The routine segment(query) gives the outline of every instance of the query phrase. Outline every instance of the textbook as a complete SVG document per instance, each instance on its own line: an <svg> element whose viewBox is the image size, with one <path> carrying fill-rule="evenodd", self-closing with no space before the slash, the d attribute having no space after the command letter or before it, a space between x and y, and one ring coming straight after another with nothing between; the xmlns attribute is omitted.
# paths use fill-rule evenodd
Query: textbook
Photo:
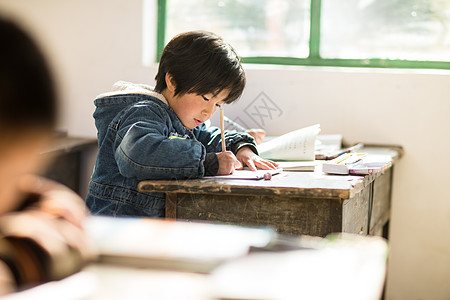
<svg viewBox="0 0 450 300"><path fill-rule="evenodd" d="M97 250L100 262L140 267L146 267L203 273L207 273L224 261L248 255L252 248L265 248L271 245L278 235L271 227L247 227L228 225L188 222L146 218L118 218L93 216L88 218L84 225L89 237Z"/></svg>
<svg viewBox="0 0 450 300"><path fill-rule="evenodd" d="M349 174L351 168L361 163L363 158L368 155L365 153L347 153L342 155L330 161L323 164L322 166L322 170L324 173L335 174Z"/></svg>
<svg viewBox="0 0 450 300"><path fill-rule="evenodd" d="M363 153L346 153L322 165L322 172L330 174L339 174L344 175L348 174L357 175L366 175L381 172L390 167L393 164L389 161L377 161L373 162L364 160L367 158L367 154Z"/></svg>
<svg viewBox="0 0 450 300"><path fill-rule="evenodd" d="M297 161L313 161L315 158L315 148L316 138L320 131L320 125L318 124L293 131L272 139L257 146L259 154L262 158L274 160Z"/></svg>

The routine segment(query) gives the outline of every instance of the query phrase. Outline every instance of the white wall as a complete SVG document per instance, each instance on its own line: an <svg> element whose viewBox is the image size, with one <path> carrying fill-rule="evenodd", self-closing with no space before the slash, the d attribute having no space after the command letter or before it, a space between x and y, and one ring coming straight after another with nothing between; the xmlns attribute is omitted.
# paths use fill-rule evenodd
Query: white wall
<svg viewBox="0 0 450 300"><path fill-rule="evenodd" d="M277 104L282 112L281 116L276 115L263 126L271 134L277 134L310 124L321 123L324 133L342 133L348 142L364 142L402 144L407 152L395 170L391 228L391 249L389 265L387 299L450 299L450 195L447 188L449 179L450 161L447 157L450 147L450 72L423 72L313 68L258 69L254 66L247 66L248 85L242 100L226 108L227 115L239 118L250 127L257 126L245 112L248 106L262 91ZM0 10L11 12L23 21L38 38L51 56L60 83L62 100L60 127L65 128L73 135L94 136L96 132L92 118L93 107L92 100L96 95L109 89L113 82L119 79L140 82L152 83L156 68L142 66L142 0L63 0L0 0Z"/></svg>

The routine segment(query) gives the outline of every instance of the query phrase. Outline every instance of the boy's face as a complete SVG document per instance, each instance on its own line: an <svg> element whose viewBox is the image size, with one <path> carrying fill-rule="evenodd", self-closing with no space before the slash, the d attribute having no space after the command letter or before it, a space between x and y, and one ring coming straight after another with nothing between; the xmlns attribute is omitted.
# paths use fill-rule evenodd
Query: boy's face
<svg viewBox="0 0 450 300"><path fill-rule="evenodd" d="M182 95L178 95L168 100L170 106L186 128L192 129L200 125L209 119L224 102L223 100L227 98L230 90L222 90L219 94L215 96L211 92L210 94L200 95L192 93Z"/></svg>

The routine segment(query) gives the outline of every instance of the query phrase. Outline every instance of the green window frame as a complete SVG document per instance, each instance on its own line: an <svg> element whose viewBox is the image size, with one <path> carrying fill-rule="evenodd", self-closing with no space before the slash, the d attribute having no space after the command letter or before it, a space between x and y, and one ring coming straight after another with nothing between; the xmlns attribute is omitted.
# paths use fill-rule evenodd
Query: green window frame
<svg viewBox="0 0 450 300"><path fill-rule="evenodd" d="M307 58L284 57L265 57L261 56L255 57L242 57L243 63L254 64L287 65L296 66L316 66L339 67L352 67L375 68L393 68L416 69L450 69L450 62L446 61L421 61L409 60L377 59L370 58L364 59L336 59L322 58L320 55L321 0L311 0L309 55ZM166 0L158 0L157 4L158 8L157 14L158 18L157 23L157 43L156 60L158 63L165 45L166 19L166 13L167 9Z"/></svg>

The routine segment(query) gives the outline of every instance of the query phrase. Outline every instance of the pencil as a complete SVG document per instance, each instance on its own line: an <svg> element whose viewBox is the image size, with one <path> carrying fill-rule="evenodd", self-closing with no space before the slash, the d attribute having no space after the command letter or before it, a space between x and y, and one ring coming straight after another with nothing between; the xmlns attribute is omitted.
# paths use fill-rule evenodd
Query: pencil
<svg viewBox="0 0 450 300"><path fill-rule="evenodd" d="M226 148L224 132L224 114L223 109L224 108L220 107L220 122L221 132L222 148L222 152L226 152Z"/></svg>

